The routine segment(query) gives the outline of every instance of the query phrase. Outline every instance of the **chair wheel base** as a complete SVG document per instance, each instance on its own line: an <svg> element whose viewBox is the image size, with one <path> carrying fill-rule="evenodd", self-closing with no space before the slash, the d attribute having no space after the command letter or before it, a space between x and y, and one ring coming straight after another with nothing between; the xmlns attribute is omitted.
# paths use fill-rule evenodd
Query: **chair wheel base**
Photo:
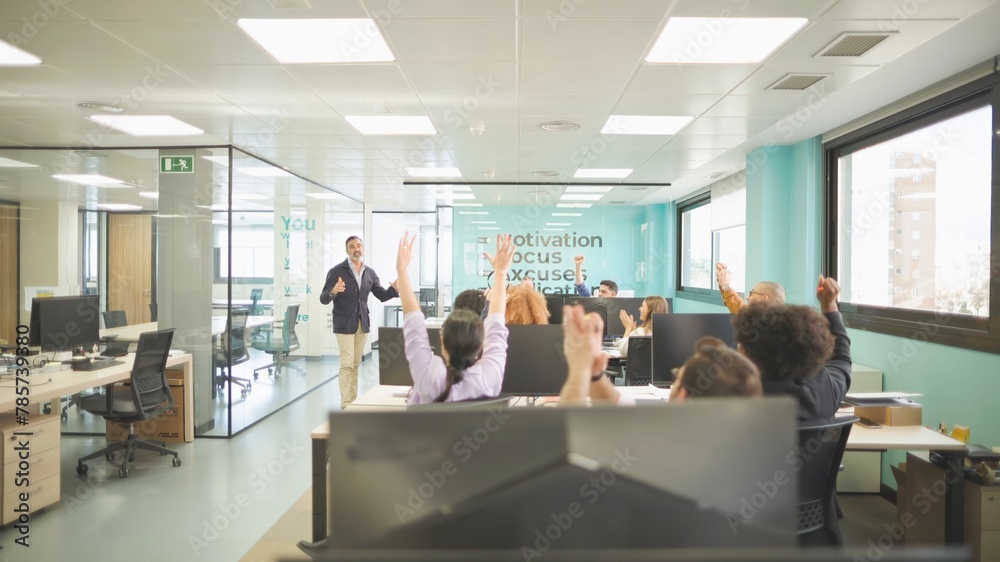
<svg viewBox="0 0 1000 562"><path fill-rule="evenodd" d="M76 471L78 475L83 475L87 474L89 470L89 466L85 464L78 464L77 468L76 466Z"/></svg>
<svg viewBox="0 0 1000 562"><path fill-rule="evenodd" d="M182 462L179 458L180 457L174 457L172 461L172 465L173 467L177 467L181 466Z"/></svg>

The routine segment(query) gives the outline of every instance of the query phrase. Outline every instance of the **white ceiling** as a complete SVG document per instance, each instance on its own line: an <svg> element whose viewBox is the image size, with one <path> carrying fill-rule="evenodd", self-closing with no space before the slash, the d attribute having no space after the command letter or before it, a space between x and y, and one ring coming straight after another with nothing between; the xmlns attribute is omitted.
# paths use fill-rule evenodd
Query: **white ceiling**
<svg viewBox="0 0 1000 562"><path fill-rule="evenodd" d="M673 184L642 189L614 188L604 200L613 204L646 204L672 200L709 184L708 173L741 170L747 152L770 141L788 144L815 136L1000 53L1000 4L994 0L399 0L308 0L308 8L274 8L267 0L62 0L55 2L3 2L0 6L0 37L43 59L42 66L0 68L0 146L72 148L233 144L379 210L429 210L436 204L432 189L404 184L403 166L458 166L464 181L518 183L553 181L532 172L551 171L567 182L578 167L634 168L632 176L609 183ZM717 65L649 64L642 59L671 16L736 17L806 16L809 23L761 64ZM236 26L237 19L244 18L375 18L397 61L373 64L279 64ZM135 137L99 127L74 103L84 100L125 105L132 114L170 114L207 132L191 137ZM386 113L429 116L439 133L431 137L358 135L343 117ZM611 114L690 115L696 118L675 136L601 136L600 129ZM31 197L68 198L65 183L47 182L53 158L35 172L0 167L0 200L26 198L29 182ZM812 56L844 31L888 31L898 32L860 58L829 61ZM89 173L135 178L156 189L156 158L127 158L82 159ZM538 199L539 185L474 187L477 200L485 204L524 204ZM814 91L786 92L764 90L787 73L827 74ZM789 135L778 122L816 100L819 93L823 105ZM550 120L576 120L582 127L574 132L545 132L537 125ZM128 190L115 190L114 201L128 200ZM486 127L481 137L469 132L472 124ZM138 204L155 205L154 201L134 197Z"/></svg>

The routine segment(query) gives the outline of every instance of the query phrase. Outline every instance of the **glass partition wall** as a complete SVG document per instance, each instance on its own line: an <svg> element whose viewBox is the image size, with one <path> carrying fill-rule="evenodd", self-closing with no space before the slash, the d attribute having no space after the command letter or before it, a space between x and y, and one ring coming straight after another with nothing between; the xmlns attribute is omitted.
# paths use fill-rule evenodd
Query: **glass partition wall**
<svg viewBox="0 0 1000 562"><path fill-rule="evenodd" d="M86 150L0 148L0 255L6 264L0 277L0 346L13 341L12 332L18 324L28 324L30 296L100 294L101 310L123 310L129 325L141 324L143 329L176 328L172 347L193 354L193 404L195 436L228 437L236 434L335 376L337 369L336 344L331 332L330 308L320 305L318 297L330 265L342 259L343 238L363 228L363 205L233 147L142 148ZM104 434L104 420L79 411L69 396L61 404L63 433Z"/></svg>

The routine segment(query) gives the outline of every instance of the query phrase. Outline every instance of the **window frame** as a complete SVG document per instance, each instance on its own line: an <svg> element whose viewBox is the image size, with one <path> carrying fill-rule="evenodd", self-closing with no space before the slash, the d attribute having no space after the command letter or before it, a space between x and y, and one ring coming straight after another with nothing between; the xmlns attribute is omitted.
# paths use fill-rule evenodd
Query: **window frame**
<svg viewBox="0 0 1000 562"><path fill-rule="evenodd" d="M938 311L928 311L840 302L839 306L847 327L955 347L1000 354L1000 279L997 252L1000 247L1000 136L1000 76L993 75L976 80L823 144L824 234L824 269L836 278L838 273L838 233L839 161L840 157L958 116L980 107L992 106L992 114L991 179L990 254L991 274L989 287L990 295L989 316L984 319Z"/></svg>
<svg viewBox="0 0 1000 562"><path fill-rule="evenodd" d="M676 269L677 273L675 291L676 297L710 304L721 305L721 298L715 294L717 288L714 275L710 275L710 282L711 288L707 289L696 287L687 287L682 284L684 276L682 268L684 252L683 221L683 214L711 203L711 191L706 191L677 204L676 211ZM711 244L710 255L715 256L715 236L711 235Z"/></svg>

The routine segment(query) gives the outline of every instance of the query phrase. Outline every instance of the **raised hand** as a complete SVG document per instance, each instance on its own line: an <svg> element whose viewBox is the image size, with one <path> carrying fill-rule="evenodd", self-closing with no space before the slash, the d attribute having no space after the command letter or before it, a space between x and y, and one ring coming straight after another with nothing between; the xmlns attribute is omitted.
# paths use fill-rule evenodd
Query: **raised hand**
<svg viewBox="0 0 1000 562"><path fill-rule="evenodd" d="M515 248L510 235L497 235L497 246L496 254L492 255L487 252L484 253L493 268L496 275L501 273L505 275L509 269L513 258Z"/></svg>
<svg viewBox="0 0 1000 562"><path fill-rule="evenodd" d="M585 257L583 254L579 254L574 257L574 262L576 266L577 267L581 267L585 259Z"/></svg>
<svg viewBox="0 0 1000 562"><path fill-rule="evenodd" d="M563 325L564 335L563 350L566 357L570 375L591 376L595 365L606 364L607 358L603 352L603 321L598 314L584 314L582 307L577 305L563 307Z"/></svg>
<svg viewBox="0 0 1000 562"><path fill-rule="evenodd" d="M400 240L397 253L396 268L397 274L402 275L406 272L412 257L412 251L416 236L415 234L411 237L407 231Z"/></svg>
<svg viewBox="0 0 1000 562"><path fill-rule="evenodd" d="M819 282L817 288L817 297L820 302L822 312L834 312L838 311L837 300L841 290L839 285L835 279L827 277L821 274L819 277Z"/></svg>
<svg viewBox="0 0 1000 562"><path fill-rule="evenodd" d="M720 262L715 265L717 282L720 289L725 289L730 286L733 272L729 271L725 263Z"/></svg>

